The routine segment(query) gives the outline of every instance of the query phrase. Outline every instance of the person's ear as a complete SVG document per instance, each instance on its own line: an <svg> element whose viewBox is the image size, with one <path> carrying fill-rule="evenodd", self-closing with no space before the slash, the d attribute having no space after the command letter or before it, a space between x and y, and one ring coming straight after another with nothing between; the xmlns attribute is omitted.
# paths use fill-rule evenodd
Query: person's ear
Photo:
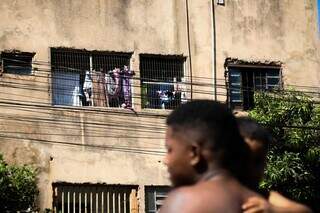
<svg viewBox="0 0 320 213"><path fill-rule="evenodd" d="M191 144L190 147L190 156L191 158L190 163L192 166L196 166L200 161L201 157L201 153L200 146L198 144L194 143L195 144Z"/></svg>

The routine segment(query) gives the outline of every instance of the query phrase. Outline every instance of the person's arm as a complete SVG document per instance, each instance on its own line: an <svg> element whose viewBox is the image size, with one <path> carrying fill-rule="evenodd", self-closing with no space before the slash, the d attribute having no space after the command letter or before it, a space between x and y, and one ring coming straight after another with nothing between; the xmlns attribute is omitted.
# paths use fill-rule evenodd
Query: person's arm
<svg viewBox="0 0 320 213"><path fill-rule="evenodd" d="M274 210L271 204L265 199L264 198L255 196L256 197L250 197L242 206L243 213L274 213Z"/></svg>
<svg viewBox="0 0 320 213"><path fill-rule="evenodd" d="M247 200L246 203L243 204L242 208L244 213L256 213L260 212L271 213L293 213L297 212L302 213L312 213L311 209L308 208L308 207L301 204L288 199L276 192L271 192L269 197L269 201L259 197L252 197Z"/></svg>
<svg viewBox="0 0 320 213"><path fill-rule="evenodd" d="M306 206L304 205L289 199L285 197L279 193L274 191L271 191L269 197L269 203L271 204L280 210L281 209L285 209L287 213L288 212L293 212L308 213L312 213L312 210ZM278 212L280 212L279 210Z"/></svg>

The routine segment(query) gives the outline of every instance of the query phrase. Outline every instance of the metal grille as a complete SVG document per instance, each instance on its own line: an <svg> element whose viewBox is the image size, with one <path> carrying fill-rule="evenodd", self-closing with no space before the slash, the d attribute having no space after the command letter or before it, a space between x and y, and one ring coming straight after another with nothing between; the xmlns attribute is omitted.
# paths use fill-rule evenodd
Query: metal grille
<svg viewBox="0 0 320 213"><path fill-rule="evenodd" d="M184 101L185 97L186 89L184 82L184 66L185 58L177 56L168 56L146 55L140 55L140 67L141 83L142 105L143 108L164 109L173 109L180 105Z"/></svg>
<svg viewBox="0 0 320 213"><path fill-rule="evenodd" d="M228 67L229 73L229 101L232 108L238 108L246 110L251 109L254 105L254 91L259 90L263 90L267 91L269 90L282 88L281 87L280 68L251 68L245 67L247 68L237 67Z"/></svg>
<svg viewBox="0 0 320 213"><path fill-rule="evenodd" d="M115 103L110 103L107 95L104 77L109 71L115 68L123 68L125 65L129 67L131 53L119 53L100 51L90 51L73 49L63 48L51 48L52 80L53 98L52 96L53 105L85 106L99 106L120 107L122 103L120 99ZM88 75L90 75L90 79L100 79L101 81L96 84L90 83L92 85L96 85L98 88L90 90L92 97L89 98L84 88L84 84Z"/></svg>
<svg viewBox="0 0 320 213"><path fill-rule="evenodd" d="M169 193L170 187L166 186L146 186L145 189L146 210L146 213L158 213L163 203L165 198L166 198L168 193Z"/></svg>
<svg viewBox="0 0 320 213"><path fill-rule="evenodd" d="M121 68L125 65L129 67L131 54L121 53L122 54L112 53L107 53L107 54L103 52L93 52L92 55L92 63L93 69L97 70L98 71L101 69L106 71L110 71L114 69L115 68Z"/></svg>
<svg viewBox="0 0 320 213"><path fill-rule="evenodd" d="M81 50L68 49L56 48L51 48L51 56L52 74L53 104L56 105L82 106L83 96L81 90L84 80L85 75L85 71L90 69L90 56L88 52Z"/></svg>
<svg viewBox="0 0 320 213"><path fill-rule="evenodd" d="M134 202L136 199L137 187L133 186L113 185L91 184L62 184L55 183L53 186L53 209L55 213L128 213L136 211L131 208L131 202Z"/></svg>

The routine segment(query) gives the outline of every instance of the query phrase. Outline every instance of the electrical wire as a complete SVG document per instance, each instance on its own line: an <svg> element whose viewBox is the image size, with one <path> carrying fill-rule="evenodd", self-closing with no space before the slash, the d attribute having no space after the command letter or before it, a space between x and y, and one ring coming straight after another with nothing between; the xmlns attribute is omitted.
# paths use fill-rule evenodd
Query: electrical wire
<svg viewBox="0 0 320 213"><path fill-rule="evenodd" d="M66 120L67 119L79 119L79 116L64 115L62 119L42 118L38 117L18 116L10 116L6 113L0 113L0 119L8 120L21 123L21 127L28 123L31 125L35 123L48 125L41 127L48 130L52 127L63 126L63 130L80 130L74 127L82 125L86 128L84 138L139 139L153 140L158 139L159 134L164 134L166 128L164 123L160 126L152 127L153 122L146 122L143 124L138 124L133 121L132 123L122 124L123 119L115 120L109 119L109 124L91 118L89 123L88 121ZM16 110L35 110L35 113L39 113L39 109L44 110L48 110L74 112L96 113L100 114L107 112L109 117L110 115L133 116L150 116L155 117L164 121L166 115L159 114L158 112L145 112L141 111L136 114L128 110L121 110L115 111L108 108L104 109L92 107L73 107L73 108L61 106L57 107L50 105L51 99L44 102L26 101L24 102L20 100L9 98L2 98L0 102L0 107L12 107ZM32 75L32 79L27 77L21 79L5 77L0 77L0 86L10 88L27 90L50 93L48 95L49 99L51 89L49 85L51 79L60 80L65 80L72 81L73 79L54 77L51 72L52 68L64 69L74 71L85 71L68 67L54 67L48 62L44 63L34 62L36 64L49 67L48 69L40 68L33 69L37 75ZM59 133L34 133L19 131L0 131L0 137L5 138L12 138L14 134L24 135L23 138L16 137L16 139L36 141L46 143L58 143L68 145L76 145L69 142L44 140L35 138L31 138L25 137L34 135L43 136L52 136L79 137L79 135L68 133L69 134ZM151 154L164 154L164 152L153 150L143 149L143 147L132 147L118 146L116 147L108 146L84 145L89 147L104 148L119 151L128 151ZM206 80L213 80L211 78L192 76L194 80L191 82L178 82L168 81L168 83L176 83L188 85L192 84L196 88L210 88L214 86L212 83L198 81L195 79ZM238 88L225 86L227 84L218 84L216 88L227 90L234 90L236 89L244 91L254 92L255 90L250 87L246 88L244 87ZM208 95L213 95L211 91L197 89L189 90L187 88L185 92L191 92L195 94ZM301 126L282 126L280 125L276 127L289 128L307 129L320 131L319 127ZM28 95L16 94L5 92L6 95L11 95L17 97L21 97L40 100L46 100L46 98L40 97L35 97ZM106 129L114 131L125 131L128 135L114 134L102 134ZM158 79L132 77L133 81L137 80L143 81L164 82ZM319 92L311 91L306 91L282 90L280 91L301 92L316 95L320 94ZM136 133L155 134L155 136L143 136L139 135L131 136L130 132ZM143 98L140 93L133 93L132 96L135 99ZM41 113L48 116L57 116L57 112L53 113L43 112ZM149 141L144 141L144 145L160 145L157 143L152 143ZM314 89L318 89L318 87L300 86L301 88ZM143 85L132 85L132 88L141 88ZM24 81L24 83L18 82L12 82L6 80L13 80ZM222 92L218 95L227 97L227 93ZM226 79L216 79L222 81ZM300 85L294 85L296 88ZM69 93L60 93L64 95ZM84 144L75 144L79 146ZM44 79L47 81L40 81ZM143 121L137 122L142 123Z"/></svg>

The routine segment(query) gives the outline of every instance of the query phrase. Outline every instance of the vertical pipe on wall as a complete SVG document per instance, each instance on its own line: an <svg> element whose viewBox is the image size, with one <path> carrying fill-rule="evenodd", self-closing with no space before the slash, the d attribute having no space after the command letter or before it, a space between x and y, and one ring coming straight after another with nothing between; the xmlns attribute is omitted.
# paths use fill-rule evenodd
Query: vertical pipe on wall
<svg viewBox="0 0 320 213"><path fill-rule="evenodd" d="M192 101L193 97L193 81L192 74L193 76L192 67L192 59L191 55L190 38L190 31L189 27L190 29L189 18L189 11L188 0L186 0L186 15L187 29L187 33L188 47L189 61L190 77L190 97Z"/></svg>
<svg viewBox="0 0 320 213"><path fill-rule="evenodd" d="M215 6L214 1L216 0L212 0L211 2L212 16L212 71L213 75L214 95L214 100L217 100L217 77L216 60L216 28L215 11Z"/></svg>

